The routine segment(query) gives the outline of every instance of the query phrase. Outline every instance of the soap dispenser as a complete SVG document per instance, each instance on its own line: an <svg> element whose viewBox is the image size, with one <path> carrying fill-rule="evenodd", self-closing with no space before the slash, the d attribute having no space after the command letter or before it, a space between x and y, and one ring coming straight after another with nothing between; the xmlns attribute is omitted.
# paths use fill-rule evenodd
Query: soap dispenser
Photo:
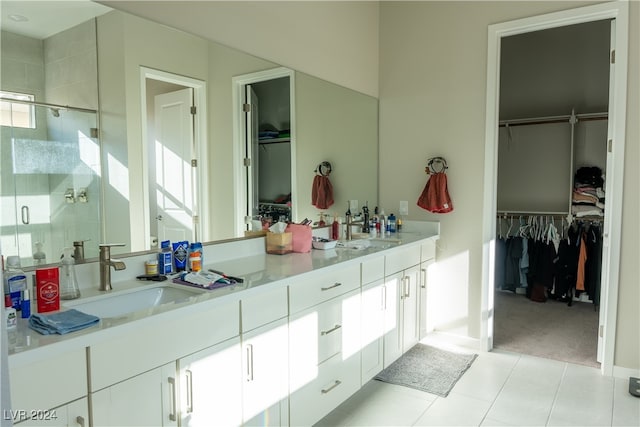
<svg viewBox="0 0 640 427"><path fill-rule="evenodd" d="M80 297L80 293L75 268L75 261L72 255L75 248L64 248L60 268L60 299L67 300L76 299Z"/></svg>
<svg viewBox="0 0 640 427"><path fill-rule="evenodd" d="M37 266L46 264L46 254L43 252L42 247L43 246L41 242L36 242L35 245L36 249L34 253L33 254L34 265Z"/></svg>

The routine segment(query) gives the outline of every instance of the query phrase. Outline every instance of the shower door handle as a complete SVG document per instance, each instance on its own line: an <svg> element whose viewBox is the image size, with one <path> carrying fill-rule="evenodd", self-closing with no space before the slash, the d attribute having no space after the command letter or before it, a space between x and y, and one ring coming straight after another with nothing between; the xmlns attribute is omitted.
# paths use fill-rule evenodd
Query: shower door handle
<svg viewBox="0 0 640 427"><path fill-rule="evenodd" d="M21 207L21 218L22 222L24 225L28 225L30 222L30 218L29 207L25 205Z"/></svg>

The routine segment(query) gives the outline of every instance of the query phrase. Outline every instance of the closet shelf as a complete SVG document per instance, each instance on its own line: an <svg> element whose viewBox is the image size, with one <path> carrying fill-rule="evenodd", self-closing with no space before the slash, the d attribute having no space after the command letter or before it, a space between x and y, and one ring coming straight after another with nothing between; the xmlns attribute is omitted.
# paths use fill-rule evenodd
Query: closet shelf
<svg viewBox="0 0 640 427"><path fill-rule="evenodd" d="M282 138L274 138L262 139L258 141L259 145L265 145L283 143L290 143L292 138L288 137L284 137Z"/></svg>

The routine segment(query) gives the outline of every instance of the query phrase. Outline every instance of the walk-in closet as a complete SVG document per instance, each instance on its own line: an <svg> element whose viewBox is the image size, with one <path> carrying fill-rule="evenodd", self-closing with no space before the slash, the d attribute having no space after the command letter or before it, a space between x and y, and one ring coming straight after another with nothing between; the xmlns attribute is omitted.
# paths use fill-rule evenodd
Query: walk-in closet
<svg viewBox="0 0 640 427"><path fill-rule="evenodd" d="M610 54L610 21L604 20L503 37L501 45L497 204L495 262L495 348L598 367L597 359L602 253L602 233L606 202L605 185L606 181Z"/></svg>

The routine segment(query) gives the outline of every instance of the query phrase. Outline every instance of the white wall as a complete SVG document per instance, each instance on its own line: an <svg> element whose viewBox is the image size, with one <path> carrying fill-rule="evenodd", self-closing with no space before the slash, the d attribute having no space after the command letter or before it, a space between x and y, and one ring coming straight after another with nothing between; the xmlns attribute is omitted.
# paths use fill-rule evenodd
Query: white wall
<svg viewBox="0 0 640 427"><path fill-rule="evenodd" d="M378 91L378 3L366 1L305 1L301 2L253 1L212 1L192 2L187 9L181 1L130 2L114 1L100 1L105 5L139 15L206 38L305 73L375 96Z"/></svg>
<svg viewBox="0 0 640 427"><path fill-rule="evenodd" d="M448 313L438 329L479 338L481 321L482 215L487 52L487 29L490 24L581 6L589 3L571 2L430 2L382 3L380 13L380 186L381 204L387 209L398 206L398 200L410 200L410 219L441 220L441 239L438 245L438 267L443 305L449 305L442 313ZM637 307L640 296L638 288L638 183L638 102L639 2L630 2L629 73L625 183L623 206L623 234L615 365L636 369L640 368L640 350L637 326L640 322ZM427 157L442 155L449 161L449 188L455 211L445 215L430 214L416 207L415 202L426 182L424 171Z"/></svg>

